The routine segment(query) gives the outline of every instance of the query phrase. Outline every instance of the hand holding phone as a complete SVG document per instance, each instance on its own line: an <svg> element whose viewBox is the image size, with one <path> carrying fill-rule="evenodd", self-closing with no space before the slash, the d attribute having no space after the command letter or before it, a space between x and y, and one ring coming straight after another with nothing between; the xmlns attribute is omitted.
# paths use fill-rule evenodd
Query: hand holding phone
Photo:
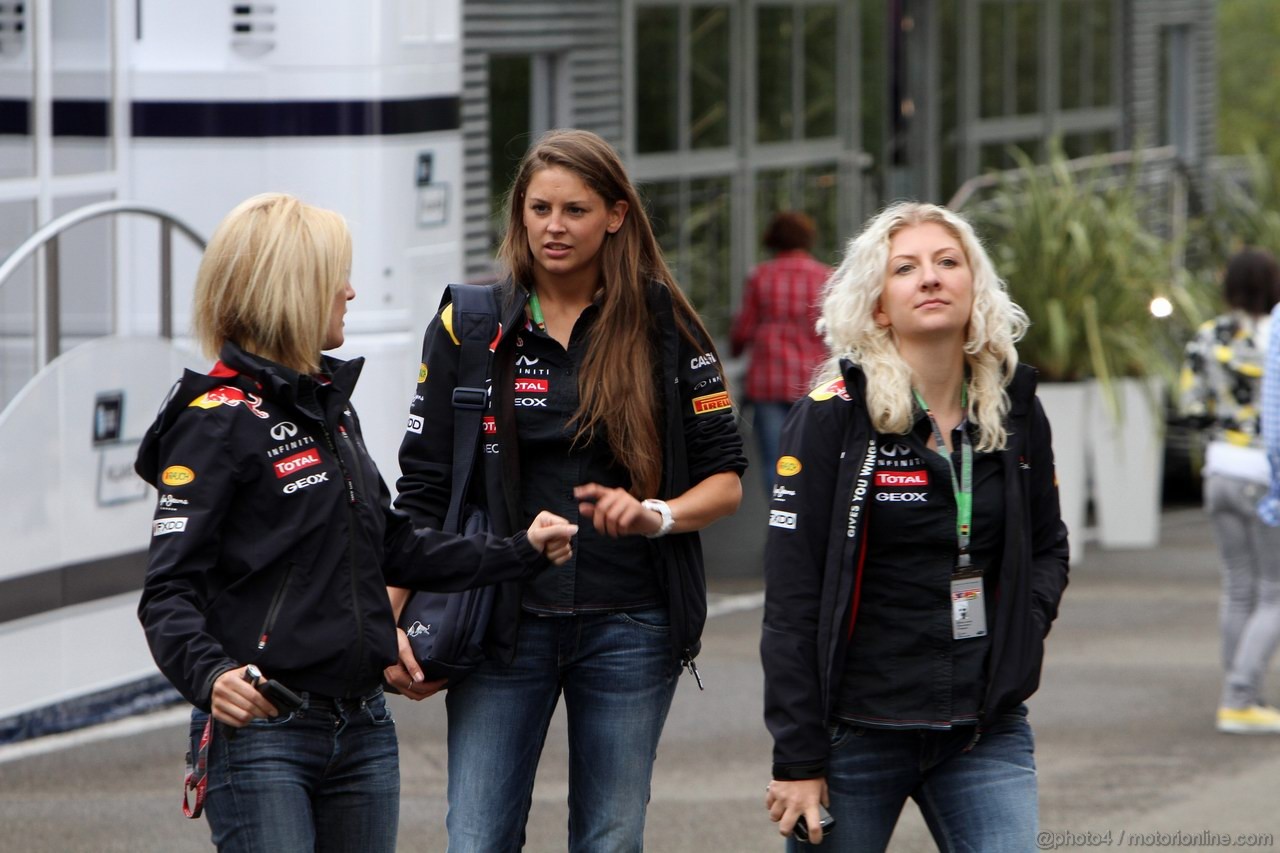
<svg viewBox="0 0 1280 853"><path fill-rule="evenodd" d="M824 806L820 802L818 806L820 821L820 826L824 840L834 826L835 820ZM809 842L809 831L806 818L802 813L794 824L793 835L798 841Z"/></svg>
<svg viewBox="0 0 1280 853"><path fill-rule="evenodd" d="M266 698L277 708L281 715L289 714L303 706L304 699L277 681L264 678L256 666L250 664L246 668L244 677Z"/></svg>

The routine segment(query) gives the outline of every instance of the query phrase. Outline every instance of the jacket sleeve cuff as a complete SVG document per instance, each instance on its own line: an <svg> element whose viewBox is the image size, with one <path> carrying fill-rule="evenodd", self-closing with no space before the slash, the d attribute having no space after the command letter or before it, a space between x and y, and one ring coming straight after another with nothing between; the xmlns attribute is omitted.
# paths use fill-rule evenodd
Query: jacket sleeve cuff
<svg viewBox="0 0 1280 853"><path fill-rule="evenodd" d="M526 531L522 530L512 536L511 540L514 548L526 567L526 574L530 576L536 574L551 564L544 554L536 549L529 541Z"/></svg>
<svg viewBox="0 0 1280 853"><path fill-rule="evenodd" d="M794 765L784 765L774 764L772 770L772 778L777 781L793 781L826 777L826 762L817 762L808 764Z"/></svg>
<svg viewBox="0 0 1280 853"><path fill-rule="evenodd" d="M213 669L210 675L202 686L197 702L193 703L203 711L211 712L212 690L215 682L224 673L237 668L240 665L228 659L224 664L220 664Z"/></svg>

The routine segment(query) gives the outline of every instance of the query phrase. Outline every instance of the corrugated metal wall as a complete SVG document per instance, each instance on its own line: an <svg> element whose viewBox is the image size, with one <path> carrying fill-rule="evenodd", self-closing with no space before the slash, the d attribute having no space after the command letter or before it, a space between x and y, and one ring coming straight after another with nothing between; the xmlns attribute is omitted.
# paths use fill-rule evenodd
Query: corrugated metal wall
<svg viewBox="0 0 1280 853"><path fill-rule="evenodd" d="M1215 15L1217 5L1211 0L1129 0L1125 50L1128 79L1125 104L1127 145L1150 145L1160 138L1157 113L1163 76L1160 66L1160 41L1162 28L1174 26L1188 26L1192 40L1192 101L1195 113L1197 159L1202 162L1216 152L1216 112L1217 88Z"/></svg>
<svg viewBox="0 0 1280 853"><path fill-rule="evenodd" d="M595 131L615 144L619 144L623 126L622 27L622 0L562 0L558 2L531 2L527 0L463 1L463 121L465 178L464 225L466 275L470 281L491 278L489 155L489 58L496 55L558 54L565 77L560 90L567 98L561 124Z"/></svg>

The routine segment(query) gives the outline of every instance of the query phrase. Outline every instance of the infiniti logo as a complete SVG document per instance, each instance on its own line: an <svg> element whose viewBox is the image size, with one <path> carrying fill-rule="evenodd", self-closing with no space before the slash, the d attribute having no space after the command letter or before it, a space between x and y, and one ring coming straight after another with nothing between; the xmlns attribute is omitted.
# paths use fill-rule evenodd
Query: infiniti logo
<svg viewBox="0 0 1280 853"><path fill-rule="evenodd" d="M291 422L286 421L277 424L271 427L270 432L272 438L278 441L282 441L288 438L295 436L299 431L297 426Z"/></svg>

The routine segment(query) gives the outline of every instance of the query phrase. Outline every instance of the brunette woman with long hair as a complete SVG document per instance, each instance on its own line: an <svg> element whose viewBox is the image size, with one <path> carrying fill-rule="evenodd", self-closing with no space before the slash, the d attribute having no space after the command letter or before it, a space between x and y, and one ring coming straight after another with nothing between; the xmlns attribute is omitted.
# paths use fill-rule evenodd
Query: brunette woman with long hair
<svg viewBox="0 0 1280 853"><path fill-rule="evenodd" d="M456 686L425 681L408 651L385 676L407 695L419 699L446 685L449 722L449 850L490 852L521 849L538 759L550 719L563 691L570 734L569 850L640 850L656 747L682 666L692 671L707 608L698 530L738 509L745 460L719 361L709 335L664 262L643 205L614 150L595 133L557 130L542 137L525 156L509 194L507 232L498 255L507 277L497 286L503 321L494 354L479 494L471 496L489 508L497 532L518 528L541 503L581 523L572 559L531 582L502 585L488 633L488 661ZM446 306L427 330L409 431L402 446L399 504L422 526L439 527L449 503L452 465L452 395L459 357L451 306Z"/></svg>

